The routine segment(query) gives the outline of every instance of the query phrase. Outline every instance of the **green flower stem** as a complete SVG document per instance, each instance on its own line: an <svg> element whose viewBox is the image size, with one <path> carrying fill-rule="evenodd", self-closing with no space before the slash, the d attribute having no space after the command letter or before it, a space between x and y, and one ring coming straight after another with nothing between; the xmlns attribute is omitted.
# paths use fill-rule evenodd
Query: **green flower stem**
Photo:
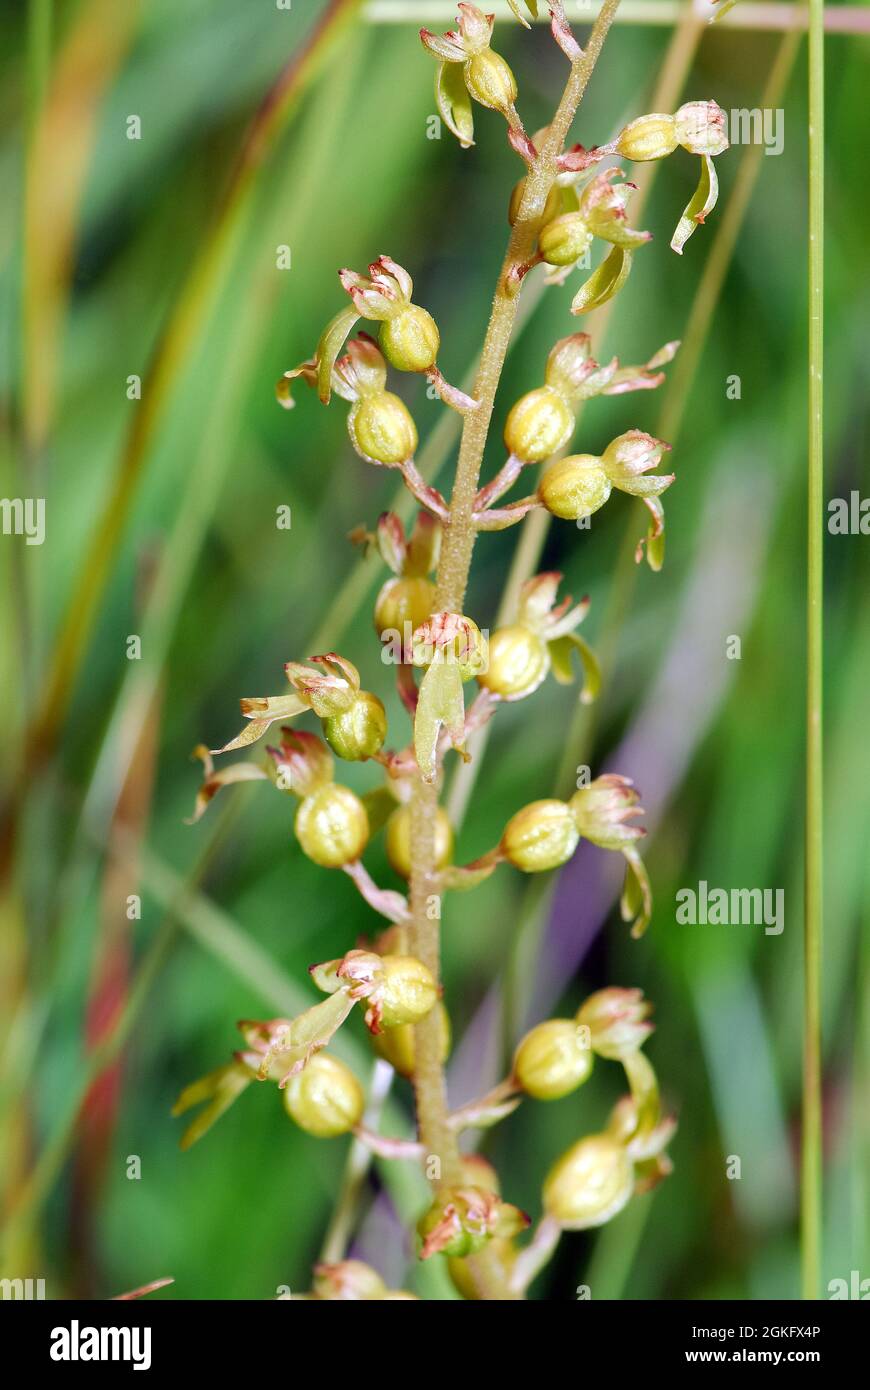
<svg viewBox="0 0 870 1390"><path fill-rule="evenodd" d="M520 293L511 291L511 273L531 261L539 221L556 176L556 159L562 149L620 1L605 0L584 51L573 61L568 80L545 142L528 173L525 189L497 285L473 392L479 406L465 418L455 479L437 579L436 609L462 612L476 532L472 514L494 401L519 306ZM440 978L439 904L434 876L434 823L438 792L418 779L412 791L411 816L410 949ZM427 1154L438 1160L433 1179L444 1186L456 1182L461 1172L455 1133L449 1127L444 1075L440 1057L440 1032L435 1011L415 1029L415 1092L419 1136ZM481 1291L491 1298L508 1298L512 1296L492 1261L480 1256L475 1269Z"/></svg>
<svg viewBox="0 0 870 1390"><path fill-rule="evenodd" d="M807 679L804 973L804 1043L801 1190L801 1257L803 1298L819 1298L822 1226L821 987L821 960L823 917L823 750L822 743L824 475L823 454L823 274L824 198L824 13L822 0L809 0L809 290L807 588Z"/></svg>

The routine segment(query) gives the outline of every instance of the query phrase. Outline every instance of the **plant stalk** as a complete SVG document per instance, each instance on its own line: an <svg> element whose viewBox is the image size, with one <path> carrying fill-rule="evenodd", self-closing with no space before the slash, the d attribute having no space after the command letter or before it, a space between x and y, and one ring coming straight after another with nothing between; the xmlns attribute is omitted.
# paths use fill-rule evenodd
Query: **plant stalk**
<svg viewBox="0 0 870 1390"><path fill-rule="evenodd" d="M557 173L556 158L561 152L620 1L605 0L585 49L574 59L559 105L542 146L527 173L524 192L498 280L473 392L478 407L465 418L437 579L435 611L462 612L476 533L472 514L495 397L519 305L520 290L512 288L512 273L527 265L533 255L539 223ZM450 1129L437 1013L433 1011L415 1030L415 1092L418 1133L432 1167L427 1173L438 1186L451 1186L461 1179L460 1159L455 1133ZM410 949L440 979L440 905L434 867L434 823L439 791L417 778L412 788L411 809ZM480 1290L488 1298L509 1298L513 1296L494 1262L481 1256L475 1261Z"/></svg>

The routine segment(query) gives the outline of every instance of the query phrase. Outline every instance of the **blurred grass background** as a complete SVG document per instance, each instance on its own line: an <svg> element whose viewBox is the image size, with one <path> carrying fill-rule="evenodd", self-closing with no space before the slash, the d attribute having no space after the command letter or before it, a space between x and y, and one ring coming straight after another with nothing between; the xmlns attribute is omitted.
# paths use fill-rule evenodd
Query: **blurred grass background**
<svg viewBox="0 0 870 1390"><path fill-rule="evenodd" d="M46 1277L49 1296L106 1296L170 1273L177 1283L159 1297L262 1298L308 1286L348 1148L293 1129L269 1088L253 1088L195 1150L181 1156L169 1108L181 1086L229 1055L236 1017L282 1014L313 1001L305 967L346 950L374 922L349 881L306 862L290 834L293 807L260 787L227 791L197 827L185 827L200 776L190 749L236 733L238 696L280 691L282 662L337 646L387 701L397 743L407 738L370 626L378 563L360 564L345 534L392 503L395 481L351 453L340 402L327 412L307 393L289 418L274 405L273 380L308 354L341 298L335 272L387 252L408 267L442 330L442 370L456 382L473 367L506 234L505 203L519 170L498 118L478 110L475 148L427 137L433 68L410 23L371 24L358 3L141 0L35 0L3 15L0 265L3 495L46 498L46 544L2 537L3 887L0 923L0 1177L5 1228L3 1275ZM636 776L655 828L647 847L657 906L648 936L632 943L613 909L609 859L581 854L554 886L503 870L475 894L449 899L444 922L446 990L457 1040L451 1086L460 1101L494 1080L525 1022L569 1010L602 984L640 985L655 1002L658 1028L648 1050L679 1121L673 1178L600 1232L566 1238L535 1293L561 1301L587 1282L595 1298L789 1298L798 1295L796 1142L800 1089L806 255L805 50L772 33L697 24L684 6L677 27L616 24L583 106L575 138L599 143L649 104L664 62L685 73L674 100L715 97L725 109L760 107L775 68L786 143L776 158L740 145L719 160L721 204L679 260L666 247L697 170L681 153L657 170L641 224L654 232L609 320L590 325L597 349L637 362L696 323L661 392L592 402L577 437L592 452L628 426L659 431L674 442L666 569L657 577L625 560L643 525L640 506L619 495L585 532L562 523L543 537L543 563L593 600L584 633L609 659L601 704L577 717L576 692L552 685L497 717L458 844L462 862L490 847L512 810L563 785L579 762ZM859 535L827 538L828 835L825 976L826 1226L823 1281L869 1271L866 704L870 665L867 541ZM867 194L853 168L866 99L867 37L828 37L827 459L830 497L866 488ZM621 1086L617 1068L601 1065L584 1090L557 1105L526 1105L485 1142L510 1198L537 1215L544 1169L575 1137L600 1127ZM411 1220L424 1200L415 1177L374 1165L356 1249L393 1278L427 1295L450 1296L439 1270L406 1269L391 1204ZM674 893L704 878L712 886L784 889L785 931L676 924ZM552 340L574 330L567 292L529 287L530 306L504 375L497 414L538 381ZM564 78L564 60L544 30L499 23L496 45L515 66L527 129L545 122ZM480 539L469 604L481 625L493 625L520 532ZM414 378L397 383L411 407L447 486L455 426ZM363 1030L350 1028L343 1052L364 1074L371 1065ZM391 1125L408 1125L409 1091L396 1083ZM378 841L367 859L377 879L393 883ZM358 789L376 784L375 768L342 769ZM142 920L127 920L127 895L141 894ZM726 1179L727 1156L741 1157L741 1180ZM126 659L129 635L141 636L141 660ZM280 506L292 507L292 529L275 527ZM502 462L496 427L485 467ZM726 658L728 636L741 637L741 659Z"/></svg>

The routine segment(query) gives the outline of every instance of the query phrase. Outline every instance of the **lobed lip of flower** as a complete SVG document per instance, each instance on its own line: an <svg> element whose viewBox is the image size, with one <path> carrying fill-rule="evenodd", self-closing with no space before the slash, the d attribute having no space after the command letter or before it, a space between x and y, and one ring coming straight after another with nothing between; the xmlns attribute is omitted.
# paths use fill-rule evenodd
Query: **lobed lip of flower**
<svg viewBox="0 0 870 1390"><path fill-rule="evenodd" d="M488 48L494 25L494 14L486 15L471 3L459 3L457 19L458 30L450 30L439 36L426 28L420 29L420 38L427 50L440 61L465 63L471 56Z"/></svg>
<svg viewBox="0 0 870 1390"><path fill-rule="evenodd" d="M374 320L382 320L392 317L410 302L414 282L409 273L389 256L382 254L369 265L369 276L344 268L339 271L340 282L361 315Z"/></svg>

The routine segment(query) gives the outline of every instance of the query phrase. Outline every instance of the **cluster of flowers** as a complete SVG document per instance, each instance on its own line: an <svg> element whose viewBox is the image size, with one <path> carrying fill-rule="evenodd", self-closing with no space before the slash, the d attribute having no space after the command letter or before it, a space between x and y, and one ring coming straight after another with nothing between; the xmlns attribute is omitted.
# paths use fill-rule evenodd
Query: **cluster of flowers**
<svg viewBox="0 0 870 1390"><path fill-rule="evenodd" d="M397 691L412 722L412 737L404 747L389 749L386 708L350 661L334 651L285 665L290 690L280 695L242 699L243 730L218 750L198 749L206 770L192 819L197 821L222 786L262 779L298 799L293 828L301 851L318 865L347 872L370 907L390 924L378 937L310 970L313 983L327 996L296 1018L240 1022L244 1046L229 1062L185 1089L175 1112L197 1111L181 1142L196 1142L253 1080L277 1082L289 1118L314 1137L354 1134L386 1157L420 1159L421 1144L367 1130L363 1086L345 1062L325 1050L358 1004L375 1053L405 1078L415 1074L415 1025L437 1016L443 1061L450 1048L450 1023L434 973L408 950L409 897L375 882L362 860L371 839L383 830L388 862L401 880L412 876L411 798L418 783L438 784L451 748L467 759L467 739L505 703L530 698L550 674L562 684L573 680L575 655L583 673L582 700L595 699L600 679L595 655L577 631L590 604L558 597L561 574L542 572L523 585L513 619L486 636L466 613L438 610L434 581L451 507L416 467L418 431L404 400L388 388L388 369L423 374L448 406L468 416L479 404L445 379L437 365L440 332L430 312L414 302L412 276L389 256L380 255L365 275L345 269L338 274L350 302L327 323L313 356L279 379L278 401L291 409L296 379L313 387L324 404L335 394L350 403L346 424L353 448L369 464L398 470L421 509L409 531L392 512L354 538L376 549L390 572L374 603L374 625L381 639L399 633L395 655ZM445 1254L457 1289L475 1298L479 1287L468 1262L487 1246L506 1283L521 1295L536 1272L536 1251L559 1231L600 1225L670 1170L664 1151L675 1123L663 1114L655 1074L641 1047L651 1031L650 1007L639 991L612 988L590 996L573 1019L549 1018L520 1040L508 1077L484 1098L448 1116L453 1131L495 1124L526 1098L557 1101L588 1079L596 1056L621 1063L630 1087L601 1132L579 1139L544 1179L540 1233L524 1250L514 1243L529 1220L501 1196L498 1176L483 1159L465 1156L460 1184L440 1185L418 1225L420 1257ZM680 344L670 341L641 366L595 361L587 333L560 338L547 358L543 382L515 401L504 422L505 464L474 498L471 523L477 531L501 531L537 508L576 523L598 512L616 490L642 499L651 517L636 554L656 570L663 561L664 519L661 496L675 477L655 471L669 445L636 428L620 434L600 453L565 453L575 429L577 405L593 397L656 388ZM630 160L658 160L680 147L702 158L701 183L671 242L678 252L715 203L714 157L727 147L723 114L714 102L689 102L672 115L652 113L630 122L610 144L556 154L553 188L535 228L535 256L500 288L510 297L535 263L544 262L551 282L560 284L598 237L611 249L572 301L575 315L600 306L624 285L633 252L651 237L628 226L626 207L632 187L616 169L595 170L607 154ZM653 897L637 844L644 834L638 793L628 778L608 772L578 788L569 800L535 800L510 816L497 845L470 864L454 864L454 831L443 807L434 811L434 891L472 889L504 863L528 874L554 870L571 859L581 838L626 860L621 913L638 937L650 922ZM457 30L440 37L422 30L423 42L439 61L435 92L443 118L465 147L473 143L473 101L504 114L512 146L533 171L548 131L528 137L516 109L517 84L506 62L490 48L492 17L461 3ZM364 1264L346 1261L317 1267L310 1299L406 1299ZM336 779L336 760L380 764L382 783L362 796ZM280 731L261 762L214 763L214 756L248 748L276 725ZM533 494L498 506L526 467L548 464ZM560 3L550 4L553 33L572 62L579 52ZM510 221L524 217L525 177L511 197ZM315 716L321 733L289 724L299 716ZM377 326L377 338L354 330L359 318Z"/></svg>

